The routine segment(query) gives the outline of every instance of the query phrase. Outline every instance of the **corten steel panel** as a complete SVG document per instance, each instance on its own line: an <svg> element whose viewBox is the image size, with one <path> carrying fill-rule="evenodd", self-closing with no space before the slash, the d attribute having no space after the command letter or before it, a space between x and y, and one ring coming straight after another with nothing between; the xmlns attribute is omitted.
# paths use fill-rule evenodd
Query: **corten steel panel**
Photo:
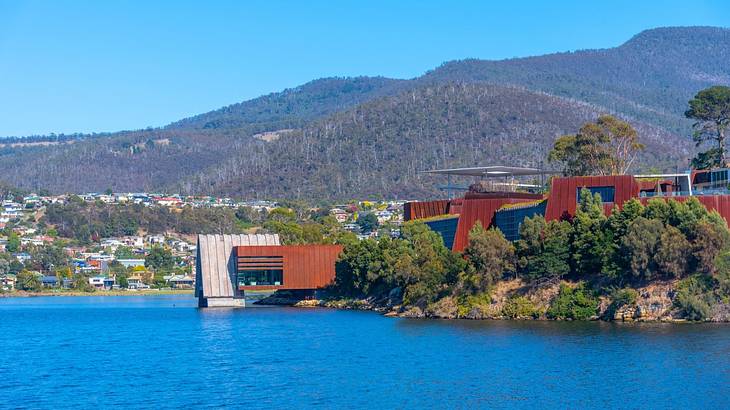
<svg viewBox="0 0 730 410"><path fill-rule="evenodd" d="M448 211L449 214L456 215L460 214L462 209L463 199L459 198L460 199L454 199L449 202Z"/></svg>
<svg viewBox="0 0 730 410"><path fill-rule="evenodd" d="M604 207L609 213L615 203L621 208L622 204L632 198L638 197L639 193L639 185L633 176L629 175L621 175L617 176L601 176L595 177L589 176L553 178L551 187L546 214L546 219L551 220L559 219L574 216L577 206L577 193L578 189L584 187L588 188L595 187L611 186L614 187L614 204L606 203Z"/></svg>
<svg viewBox="0 0 730 410"><path fill-rule="evenodd" d="M279 286L266 286L267 289L315 289L325 287L333 282L335 275L335 263L343 247L339 245L290 245L288 246L240 246L236 248L236 256L281 256L283 260L283 284ZM263 289L263 286L248 286L244 289Z"/></svg>
<svg viewBox="0 0 730 410"><path fill-rule="evenodd" d="M464 200L461 213L459 219L452 249L455 251L463 251L468 244L468 236L469 232L476 222L480 221L485 228L489 228L492 224L493 218L496 211L504 204L513 203L529 202L532 199L518 198L499 198L497 199L482 199Z"/></svg>
<svg viewBox="0 0 730 410"><path fill-rule="evenodd" d="M404 205L404 218L406 221L410 220L421 219L436 216L447 214L448 204L449 206L449 200L434 200L436 201L414 202L409 202Z"/></svg>

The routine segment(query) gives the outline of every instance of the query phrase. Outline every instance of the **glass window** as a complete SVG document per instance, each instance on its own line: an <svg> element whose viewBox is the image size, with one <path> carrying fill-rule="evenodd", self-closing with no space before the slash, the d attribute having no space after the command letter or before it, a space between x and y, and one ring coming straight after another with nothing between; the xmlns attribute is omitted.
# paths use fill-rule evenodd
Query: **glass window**
<svg viewBox="0 0 730 410"><path fill-rule="evenodd" d="M260 270L247 270L239 271L237 277L238 286L276 286L283 285L283 269L262 269Z"/></svg>
<svg viewBox="0 0 730 410"><path fill-rule="evenodd" d="M581 187L577 188L576 193L576 199L579 204L580 202L580 193L583 188L588 189L592 195L599 194L603 203L614 202L615 192L615 187L611 186L605 186L603 187Z"/></svg>

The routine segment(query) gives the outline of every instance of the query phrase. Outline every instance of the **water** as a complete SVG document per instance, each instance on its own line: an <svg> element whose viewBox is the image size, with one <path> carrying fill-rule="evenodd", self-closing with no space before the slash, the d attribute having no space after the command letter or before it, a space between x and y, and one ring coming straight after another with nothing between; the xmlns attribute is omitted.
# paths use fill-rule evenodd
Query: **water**
<svg viewBox="0 0 730 410"><path fill-rule="evenodd" d="M614 408L726 408L730 406L730 325L696 325L417 320L385 318L375 313L318 309L266 308L199 310L190 296L146 297L51 297L0 299L0 408L98 408L102 407L163 408L197 407L294 408Z"/></svg>

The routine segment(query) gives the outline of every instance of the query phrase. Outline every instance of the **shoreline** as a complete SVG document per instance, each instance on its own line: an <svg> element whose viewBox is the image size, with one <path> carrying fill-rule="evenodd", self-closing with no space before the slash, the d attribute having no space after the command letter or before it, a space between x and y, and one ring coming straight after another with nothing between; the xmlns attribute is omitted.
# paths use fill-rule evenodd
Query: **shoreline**
<svg viewBox="0 0 730 410"><path fill-rule="evenodd" d="M193 295L193 290L145 290L143 291L96 291L92 292L70 291L62 291L54 292L50 291L34 292L16 291L14 292L0 293L0 298L21 298L42 297L53 296L64 297L109 296L148 296L171 295L184 295L186 294Z"/></svg>
<svg viewBox="0 0 730 410"><path fill-rule="evenodd" d="M477 318L471 317L451 317L431 315L424 313L414 314L413 309L403 306L384 306L374 305L364 300L340 300L336 299L322 300L294 300L283 298L272 300L256 304L271 306L283 306L305 309L313 309L356 310L373 312L385 317L396 318L432 320L439 320L504 321L529 321L552 322L590 322L623 323L657 323L680 324L699 324L706 323L729 324L729 321L715 321L711 320L697 321L692 321L682 318L676 318L666 317L659 319L638 318L608 319L597 315L585 320L571 319L553 319L545 317L525 317L485 316Z"/></svg>

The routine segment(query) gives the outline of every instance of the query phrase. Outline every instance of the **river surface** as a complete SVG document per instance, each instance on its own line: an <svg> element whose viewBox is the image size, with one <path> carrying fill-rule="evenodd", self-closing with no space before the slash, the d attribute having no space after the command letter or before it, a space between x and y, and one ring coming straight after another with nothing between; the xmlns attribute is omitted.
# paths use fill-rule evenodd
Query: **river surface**
<svg viewBox="0 0 730 410"><path fill-rule="evenodd" d="M717 409L730 407L730 325L627 324L562 322L450 321L386 318L371 312L284 308L198 309L194 298L186 296L0 298L0 408L173 408L232 407L278 409L311 407L360 409L403 408L692 408Z"/></svg>

